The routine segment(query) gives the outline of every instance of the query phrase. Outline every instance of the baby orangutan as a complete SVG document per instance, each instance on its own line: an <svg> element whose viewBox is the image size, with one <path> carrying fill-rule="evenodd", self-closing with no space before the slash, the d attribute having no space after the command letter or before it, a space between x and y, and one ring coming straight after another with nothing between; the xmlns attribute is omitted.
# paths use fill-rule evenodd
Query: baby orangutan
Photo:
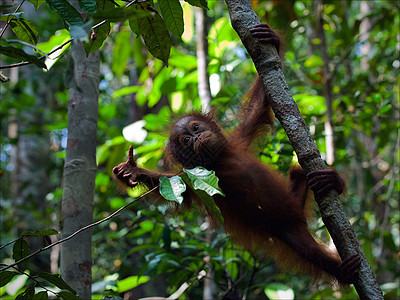
<svg viewBox="0 0 400 300"><path fill-rule="evenodd" d="M358 254L351 255L342 261L337 254L333 253L315 240L308 230L305 208L305 204L309 187L318 195L322 195L334 188L339 194L343 192L345 186L344 182L335 170L321 170L312 172L306 176L301 167L292 167L288 179L259 161L249 152L250 143L262 133L264 126L272 124L271 110L260 79L257 79L248 95L248 101L243 105L240 123L230 135L226 136L210 114L191 113L185 116L175 123L172 128L167 149L168 156L185 168L203 167L214 171L219 180L219 185L226 196L216 195L212 197L219 208L224 219L224 228L234 241L246 249L273 257L276 263L285 269L292 269L306 273L317 279L325 275L341 284L351 284L359 272L360 258ZM157 185L161 176L171 177L175 175L155 172L138 167L133 157L133 149L130 147L127 161L116 166L113 171L117 178L129 187L134 187L140 182L151 188ZM252 29L251 33L262 42L272 43L279 49L279 37L265 24L260 24ZM191 200L185 198L184 202Z"/></svg>

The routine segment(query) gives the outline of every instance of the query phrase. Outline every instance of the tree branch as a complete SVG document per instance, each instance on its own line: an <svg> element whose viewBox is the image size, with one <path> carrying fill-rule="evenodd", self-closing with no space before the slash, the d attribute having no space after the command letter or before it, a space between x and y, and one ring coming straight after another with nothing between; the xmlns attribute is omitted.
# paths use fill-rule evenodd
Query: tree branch
<svg viewBox="0 0 400 300"><path fill-rule="evenodd" d="M293 99L283 73L281 63L276 51L272 45L263 45L251 36L249 31L252 27L260 22L252 8L249 0L225 0L228 7L232 25L238 34L252 59L266 90L271 96L271 106L274 111L275 115L282 125L298 157L300 163L306 173L320 169L326 169L326 165L321 158L320 153L296 104ZM383 299L383 295L353 230L335 191L332 191L322 198L316 198L321 212L322 218L330 233L342 259L356 252L360 254L361 260L360 273L354 284L361 299Z"/></svg>
<svg viewBox="0 0 400 300"><path fill-rule="evenodd" d="M129 206L141 199L158 188L159 188L159 184L153 188L145 193L136 198L131 202L120 208L110 215L98 221L81 228L68 236L49 245L40 249L21 259L12 264L9 265L1 269L0 268L0 273L21 263L38 254L66 241L70 240L78 234L82 232L100 224L118 215L121 211L125 209ZM4 245L5 246L9 244L11 243Z"/></svg>

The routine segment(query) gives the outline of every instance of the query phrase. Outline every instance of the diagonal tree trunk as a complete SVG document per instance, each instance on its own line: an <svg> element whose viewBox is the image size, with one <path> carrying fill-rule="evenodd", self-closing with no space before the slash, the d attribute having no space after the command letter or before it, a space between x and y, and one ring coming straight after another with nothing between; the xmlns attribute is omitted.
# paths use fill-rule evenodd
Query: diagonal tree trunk
<svg viewBox="0 0 400 300"><path fill-rule="evenodd" d="M226 0L232 25L238 34L251 57L264 84L265 89L271 96L271 105L277 118L283 126L304 170L308 173L314 170L327 168L321 157L320 153L290 92L283 73L281 63L275 49L272 45L263 45L257 42L251 35L249 31L253 26L260 23L252 8L249 0ZM322 198L316 198L323 220L331 235L341 257L344 258L356 252L361 256L361 262L360 273L354 285L361 299L383 299L383 295L353 230L343 209L336 192L332 191Z"/></svg>

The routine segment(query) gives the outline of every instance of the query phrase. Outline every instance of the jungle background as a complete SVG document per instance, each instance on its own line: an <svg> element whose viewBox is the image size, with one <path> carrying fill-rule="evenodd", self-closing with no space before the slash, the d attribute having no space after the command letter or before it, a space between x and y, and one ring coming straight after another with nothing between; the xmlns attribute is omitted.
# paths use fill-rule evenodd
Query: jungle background
<svg viewBox="0 0 400 300"><path fill-rule="evenodd" d="M284 43L284 70L290 90L311 131L324 159L344 176L348 186L347 195L341 197L341 201L386 298L391 299L399 297L399 155L399 74L400 62L399 3L394 1L252 1L252 5L261 22L266 22L281 33ZM210 229L207 219L196 210L173 215L166 205L154 205L149 194L145 200L137 202L111 220L92 228L92 299L102 299L103 295L120 296L126 299L154 296L168 297L186 283L187 287L180 299L202 299L205 287L205 278L212 279L207 284L220 297L230 290L250 299L326 299L330 298L355 299L354 289L340 290L327 286L312 285L308 276L280 272L270 260L258 258L238 248L221 229ZM140 36L135 34L129 21L111 20L109 33L100 48L100 74L96 153L97 171L95 179L94 221L102 219L129 202L141 192L131 190L127 196L112 180L112 167L125 160L129 145L134 145L138 164L149 169L164 168L163 157L170 121L174 115L204 109L206 105L199 97L198 46L198 9L189 1L182 4L184 32L172 33L170 56L162 61L152 55ZM0 85L1 109L1 246L16 239L24 232L49 228L60 229L63 173L67 138L69 86L71 72L69 45L47 71L33 64L0 70L8 80ZM232 27L224 1L208 1L204 16L208 81L210 85L211 107L216 107L217 119L228 132L236 123L235 116L243 96L252 84L256 70ZM36 8L28 0L20 7L24 19L29 20L39 33L36 48L46 53L70 38L69 28L57 12L44 2ZM258 140L255 154L261 161L286 174L297 158L282 128L277 122L269 135ZM23 267L32 276L41 272L59 273L59 246L29 259ZM35 284L31 276L17 275L0 289L0 298L12 299ZM318 238L329 244L329 235L317 212L315 221L311 224ZM21 0L1 5L2 27ZM1 264L13 263L13 247L3 247L1 251ZM10 29L1 35L1 45L17 39ZM42 238L26 238L32 250L42 247ZM1 54L1 66L19 63L17 59ZM14 41L13 46L33 53L32 47ZM326 136L327 122L332 124L333 143ZM320 15L316 10L316 2L323 6ZM205 269L210 277L198 275Z"/></svg>

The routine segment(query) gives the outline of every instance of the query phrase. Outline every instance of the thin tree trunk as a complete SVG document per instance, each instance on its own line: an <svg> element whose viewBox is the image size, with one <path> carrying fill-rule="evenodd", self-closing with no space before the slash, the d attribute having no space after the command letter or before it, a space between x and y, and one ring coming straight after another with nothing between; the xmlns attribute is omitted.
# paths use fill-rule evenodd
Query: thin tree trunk
<svg viewBox="0 0 400 300"><path fill-rule="evenodd" d="M64 171L62 209L62 236L66 237L80 228L93 222L93 202L96 170L96 145L99 73L99 52L93 52L87 58L81 42L73 41L71 49L71 54L74 65L74 73L73 86L69 91L68 120L68 139ZM62 244L61 249L61 273L64 280L73 287L82 299L91 299L91 268L92 264L91 251L91 230L86 230L73 239Z"/></svg>
<svg viewBox="0 0 400 300"><path fill-rule="evenodd" d="M325 34L323 27L323 0L313 2L316 15L317 27L317 37L321 40L321 44L319 46L321 53L323 61L323 93L325 100L327 110L326 113L326 119L324 123L325 130L326 152L326 161L328 165L332 165L334 161L335 157L334 152L334 135L333 131L332 110L332 104L333 100L332 91L332 75L329 70L329 63L330 65L329 57L327 51L326 41Z"/></svg>
<svg viewBox="0 0 400 300"><path fill-rule="evenodd" d="M208 51L207 34L208 36L205 20L206 14L203 8L196 7L195 10L196 24L197 44L197 48L196 52L197 58L198 82L198 90L203 112L209 112L210 110L211 95L209 83L209 78L207 70L208 63L207 59Z"/></svg>
<svg viewBox="0 0 400 300"><path fill-rule="evenodd" d="M264 45L259 43L252 36L249 31L253 26L260 23L252 8L249 0L226 0L232 25L238 34L252 59L268 93L271 95L271 105L277 118L284 128L293 147L297 154L300 163L306 173L319 169L324 169L327 167L322 160L318 149L296 104L291 95L284 76L281 63L275 49L272 45ZM341 257L344 258L357 252L361 258L360 273L354 285L361 299L383 299L383 295L353 230L335 191L332 191L322 198L316 198L324 222L330 232Z"/></svg>

